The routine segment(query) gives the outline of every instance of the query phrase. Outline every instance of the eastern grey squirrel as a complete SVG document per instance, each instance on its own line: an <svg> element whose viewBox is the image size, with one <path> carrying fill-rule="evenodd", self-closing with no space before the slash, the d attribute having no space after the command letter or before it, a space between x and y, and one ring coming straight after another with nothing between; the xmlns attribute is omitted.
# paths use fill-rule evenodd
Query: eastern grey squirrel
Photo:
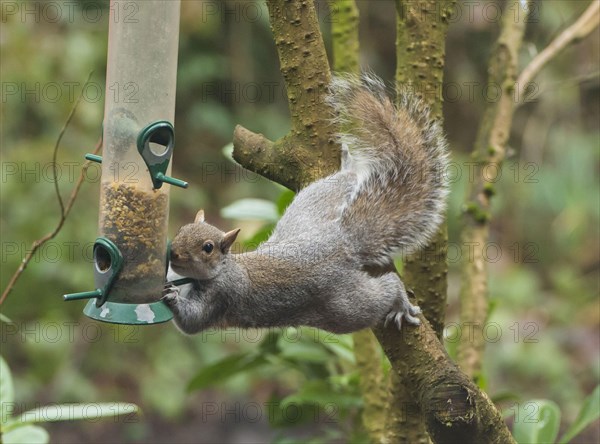
<svg viewBox="0 0 600 444"><path fill-rule="evenodd" d="M192 278L193 282L182 286L166 285L163 299L173 311L175 323L184 333L192 334L210 327L228 327L257 328L307 325L337 333L347 333L373 326L381 321L392 321L400 328L403 320L412 325L419 325L419 308L410 303L404 285L395 271L392 255L410 253L425 245L442 221L448 189L444 175L447 162L447 148L440 125L432 120L427 109L417 100L408 95L401 97L401 106L396 108L387 95L382 80L369 75L334 77L327 102L334 108L337 122L344 131L339 136L342 148L342 166L338 172L311 184L299 192L278 223L269 239L253 252L238 254L228 252L240 229L225 233L204 221L204 213L201 209L193 223L183 226L172 242L168 280L172 281L182 277Z"/></svg>

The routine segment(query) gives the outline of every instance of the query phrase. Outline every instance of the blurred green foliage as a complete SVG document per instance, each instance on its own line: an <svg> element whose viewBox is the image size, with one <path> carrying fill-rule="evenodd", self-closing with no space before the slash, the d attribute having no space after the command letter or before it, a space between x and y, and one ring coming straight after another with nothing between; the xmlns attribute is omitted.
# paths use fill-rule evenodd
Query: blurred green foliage
<svg viewBox="0 0 600 444"><path fill-rule="evenodd" d="M83 420L94 421L103 418L117 418L120 416L135 415L140 412L136 404L126 403L104 403L58 404L43 406L22 412L19 416L13 416L15 409L15 398L11 371L4 360L0 355L0 425L2 432L2 442L8 444L45 444L49 442L49 436L45 429L34 424L59 421Z"/></svg>
<svg viewBox="0 0 600 444"><path fill-rule="evenodd" d="M360 425L361 406L350 338L303 328L263 332L230 330L206 332L194 337L181 336L170 324L147 328L98 324L82 316L80 303L62 303L61 294L92 288L91 246L97 232L99 169L92 167L73 210L61 233L36 256L1 309L15 324L0 322L2 352L13 371L15 390L19 395L16 414L47 403L121 401L136 402L146 414L137 421L53 423L46 427L55 441L194 441L352 442L365 441ZM489 252L492 307L482 383L515 423L514 409L524 408L529 399L550 399L562 409L562 430L572 423L599 379L598 338L600 311L598 304L599 234L599 62L599 32L560 55L539 75L536 98L518 110L510 140L511 153L496 183L491 245L479 246ZM237 122L274 140L287 132L289 114L265 6L261 1L182 1L176 120L177 141L172 175L190 181L190 190L171 190L170 237L203 206L209 221L225 229L241 226L245 245L254 245L267 237L275 217L291 201L292 193L236 166L224 152ZM71 192L85 155L96 144L102 122L108 21L108 1L78 1L71 16L63 12L57 21L43 13L43 2L2 2L17 5L17 14L3 12L0 33L2 91L1 126L2 183L0 188L2 253L0 285L3 289L32 243L55 226L60 211L54 195L50 164L54 142L89 72L93 70L92 84L63 140L59 154L60 188L65 197ZM448 212L451 270L446 342L451 355L455 349L457 328L466 335L465 326L457 325L457 294L460 281L458 247L461 214L472 146L484 101L487 59L499 25L478 7L470 17L463 5L461 19L451 25L447 45L446 84L458 86L459 98L446 89L445 124L453 154L452 189ZM361 16L361 62L391 83L394 70L394 1L358 2ZM587 7L588 1L535 2L536 20L529 27L521 60L524 65L565 26ZM325 38L332 18L324 1L317 2ZM598 424L580 439L598 440ZM261 208L248 204L245 198L262 199Z"/></svg>
<svg viewBox="0 0 600 444"><path fill-rule="evenodd" d="M565 444L569 442L591 424L597 421L600 415L600 386L597 386L591 394L585 399L575 420L559 440L557 440L560 426L561 412L560 408L555 402L546 399L532 400L525 403L521 411L515 410L513 433L515 440L520 444L531 444L556 443Z"/></svg>

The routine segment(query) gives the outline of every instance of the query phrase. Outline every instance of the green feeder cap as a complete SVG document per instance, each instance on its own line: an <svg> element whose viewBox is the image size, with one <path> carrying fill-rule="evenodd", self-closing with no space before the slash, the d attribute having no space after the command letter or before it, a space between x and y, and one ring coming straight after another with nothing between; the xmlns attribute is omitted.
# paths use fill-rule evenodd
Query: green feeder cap
<svg viewBox="0 0 600 444"><path fill-rule="evenodd" d="M166 305L161 301L145 304L135 304L108 302L104 303L101 307L97 307L94 301L90 300L84 309L84 314L93 319L104 322L117 324L138 325L145 325L163 323L171 320L173 315Z"/></svg>

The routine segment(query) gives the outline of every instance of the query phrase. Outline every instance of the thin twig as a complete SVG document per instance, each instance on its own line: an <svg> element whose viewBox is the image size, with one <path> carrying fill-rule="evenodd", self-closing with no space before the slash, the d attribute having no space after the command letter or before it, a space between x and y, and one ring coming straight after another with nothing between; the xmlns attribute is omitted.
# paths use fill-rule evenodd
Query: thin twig
<svg viewBox="0 0 600 444"><path fill-rule="evenodd" d="M517 91L520 104L524 102L524 94L528 85L534 79L544 66L570 44L578 42L592 32L600 23L600 2L597 0L593 0L577 21L563 31L545 48L536 56L520 74L517 81Z"/></svg>
<svg viewBox="0 0 600 444"><path fill-rule="evenodd" d="M63 218L65 214L65 210L64 203L62 197L60 193L59 185L57 177L57 161L58 149L59 147L65 132L71 121L83 97L83 92L90 80L93 73L93 71L91 71L77 100L71 110L59 134L54 146L53 153L53 179L55 191L59 204L61 211L61 218Z"/></svg>
<svg viewBox="0 0 600 444"><path fill-rule="evenodd" d="M65 132L73 117L76 110L82 99L84 90L91 78L91 72L86 82L64 125L60 132L55 145L53 155L53 177L56 193L61 210L61 215L57 225L54 229L41 238L34 241L27 254L19 266L10 279L0 298L0 306L3 303L8 295L12 290L38 249L44 244L55 237L61 230L69 214L78 195L85 178L90 162L86 161L83 166L79 177L72 191L68 201L65 205L60 194L57 177L56 166L57 154L60 142ZM100 138L95 147L93 153L97 155L102 145L102 138Z"/></svg>

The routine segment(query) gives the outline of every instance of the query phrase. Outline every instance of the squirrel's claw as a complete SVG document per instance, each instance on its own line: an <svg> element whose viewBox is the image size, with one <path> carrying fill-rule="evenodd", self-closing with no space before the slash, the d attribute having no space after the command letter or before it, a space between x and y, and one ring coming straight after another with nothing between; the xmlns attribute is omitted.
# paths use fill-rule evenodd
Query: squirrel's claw
<svg viewBox="0 0 600 444"><path fill-rule="evenodd" d="M161 301L162 300L168 303L172 302L178 298L180 292L180 288L175 285L171 283L167 283L163 289Z"/></svg>
<svg viewBox="0 0 600 444"><path fill-rule="evenodd" d="M416 305L409 304L409 313L411 316L412 317L422 313L422 312L419 306L414 306ZM420 321L419 322L420 324Z"/></svg>
<svg viewBox="0 0 600 444"><path fill-rule="evenodd" d="M402 307L402 309L388 313L384 322L384 327L387 327L390 321L394 322L399 330L401 329L403 320L406 320L407 323L411 325L416 326L420 325L421 323L420 319L415 316L421 313L421 309L417 306L410 304L409 303L407 307Z"/></svg>
<svg viewBox="0 0 600 444"><path fill-rule="evenodd" d="M396 316L400 313L394 312L393 311L389 313L388 314L385 319L384 323L384 327L388 328L387 327L390 321L393 321L397 323L399 330L401 326L401 314L399 321L396 321Z"/></svg>

